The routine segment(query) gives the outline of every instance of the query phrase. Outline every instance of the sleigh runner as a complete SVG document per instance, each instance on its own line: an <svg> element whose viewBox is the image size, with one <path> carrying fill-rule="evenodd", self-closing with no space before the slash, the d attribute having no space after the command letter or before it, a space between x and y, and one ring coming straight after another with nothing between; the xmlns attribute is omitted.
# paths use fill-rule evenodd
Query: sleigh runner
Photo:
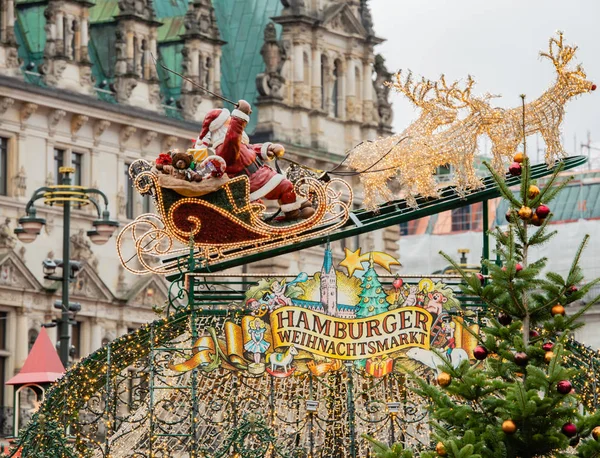
<svg viewBox="0 0 600 458"><path fill-rule="evenodd" d="M130 166L130 173L135 187L140 194L152 196L158 214L144 213L127 225L116 239L122 265L131 272L137 274L150 272L168 274L179 269L179 261L162 259L165 254L174 259L193 248L195 257L206 265L230 258L248 254L292 240L297 241L327 233L343 225L347 220L351 211L352 191L349 185L341 179L333 179L326 183L311 177L303 177L295 183L295 191L297 195L311 202L315 211L311 217L293 222L279 221L268 212L264 204L250 201L250 187L248 178L244 175L229 179L226 175L199 183L192 183L182 180L170 180L156 171L150 163L144 160L137 160ZM135 253L132 257L125 254L132 243ZM175 247L176 241L185 245L180 248ZM139 267L132 262L136 257Z"/></svg>

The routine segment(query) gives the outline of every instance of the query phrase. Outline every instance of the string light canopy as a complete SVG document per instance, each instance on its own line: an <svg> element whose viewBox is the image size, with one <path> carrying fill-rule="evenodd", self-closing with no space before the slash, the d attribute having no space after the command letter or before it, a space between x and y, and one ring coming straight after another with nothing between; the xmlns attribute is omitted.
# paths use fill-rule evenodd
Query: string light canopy
<svg viewBox="0 0 600 458"><path fill-rule="evenodd" d="M558 32L556 37L550 38L547 52L540 52L541 56L551 61L556 71L556 81L540 97L526 104L523 124L523 108L519 106L508 110L491 106L490 101L494 96L487 94L476 96L472 92L475 81L469 75L462 88L457 81L448 85L443 75L436 83L423 78L416 84L410 71L405 77L400 71L388 85L406 97L413 105L421 110L418 118L401 133L371 142L362 143L350 153L347 163L352 170L361 171L360 180L364 187L364 205L371 209L394 198L393 187L399 185L411 205L416 205L415 196L437 197L436 173L440 167L451 167L454 171L454 182L459 192L467 192L482 185L475 169L479 137L485 133L492 141L492 165L500 172L512 158L523 138L537 133L541 134L547 146L546 163L550 166L565 155L560 139L560 128L565 112L564 106L570 99L596 89L596 85L589 81L581 65L570 67L578 47L565 44L562 32Z"/></svg>

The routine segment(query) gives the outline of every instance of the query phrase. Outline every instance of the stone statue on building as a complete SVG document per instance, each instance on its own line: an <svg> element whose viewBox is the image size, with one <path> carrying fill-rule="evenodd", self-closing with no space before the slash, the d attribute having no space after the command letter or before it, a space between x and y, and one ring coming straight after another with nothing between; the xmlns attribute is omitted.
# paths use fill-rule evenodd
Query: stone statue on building
<svg viewBox="0 0 600 458"><path fill-rule="evenodd" d="M282 75L282 70L286 57L286 51L281 41L277 40L277 36L274 23L271 22L266 25L264 32L264 43L260 51L262 57L265 64L265 72L257 75L256 83L260 96L267 97L271 97L281 99L281 90L285 81Z"/></svg>
<svg viewBox="0 0 600 458"><path fill-rule="evenodd" d="M305 1L303 0L281 0L282 5L287 9L289 8L289 10L292 14L297 15L303 13L305 8Z"/></svg>
<svg viewBox="0 0 600 458"><path fill-rule="evenodd" d="M127 46L123 31L118 28L115 32L116 41L115 39L115 54L116 58L115 71L115 75L123 75L127 73Z"/></svg>
<svg viewBox="0 0 600 458"><path fill-rule="evenodd" d="M91 249L91 245L89 241L84 234L84 229L79 229L78 233L70 236L71 248L71 252L70 259L79 261L86 262L94 266L97 264L95 257Z"/></svg>
<svg viewBox="0 0 600 458"><path fill-rule="evenodd" d="M140 17L149 20L154 20L154 11L152 7L152 0L119 0L118 5L121 15L132 15Z"/></svg>
<svg viewBox="0 0 600 458"><path fill-rule="evenodd" d="M46 39L44 51L44 56L47 58L51 58L55 56L57 51L57 46L56 42L57 38L56 27L56 13L55 9L53 5L49 5L44 11L44 15L46 20L44 27Z"/></svg>
<svg viewBox="0 0 600 458"><path fill-rule="evenodd" d="M0 225L0 249L13 249L16 244L16 238L10 228L10 218L6 218L4 223Z"/></svg>
<svg viewBox="0 0 600 458"><path fill-rule="evenodd" d="M392 121L392 116L393 116L391 104L389 98L390 88L384 84L387 81L391 81L392 75L387 68L385 64L385 59L379 54L375 57L374 70L376 74L376 78L374 82L374 86L377 98L377 107L380 123L385 126L390 126Z"/></svg>

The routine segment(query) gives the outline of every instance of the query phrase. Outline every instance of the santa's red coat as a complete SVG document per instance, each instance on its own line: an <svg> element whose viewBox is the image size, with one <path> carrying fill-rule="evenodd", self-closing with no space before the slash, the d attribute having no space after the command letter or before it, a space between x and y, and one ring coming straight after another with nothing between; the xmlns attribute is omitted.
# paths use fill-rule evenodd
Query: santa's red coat
<svg viewBox="0 0 600 458"><path fill-rule="evenodd" d="M248 145L242 143L242 134L247 123L244 119L236 116L234 110L224 141L215 147L215 153L224 159L227 165L225 172L230 177L235 177L241 175L246 167L255 162L258 156L265 160L268 147L271 143ZM271 200L278 200L283 211L292 211L300 206L293 189L292 183L267 165L262 165L249 176L250 188L250 199L255 200L263 198Z"/></svg>

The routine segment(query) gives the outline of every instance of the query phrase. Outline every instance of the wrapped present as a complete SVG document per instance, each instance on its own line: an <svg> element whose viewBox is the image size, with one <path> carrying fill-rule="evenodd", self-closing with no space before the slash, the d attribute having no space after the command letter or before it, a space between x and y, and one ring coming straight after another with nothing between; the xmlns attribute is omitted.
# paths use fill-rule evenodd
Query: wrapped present
<svg viewBox="0 0 600 458"><path fill-rule="evenodd" d="M367 360L366 364L365 369L367 373L375 377L382 377L392 372L394 360L386 355L382 355L384 356L371 358Z"/></svg>

